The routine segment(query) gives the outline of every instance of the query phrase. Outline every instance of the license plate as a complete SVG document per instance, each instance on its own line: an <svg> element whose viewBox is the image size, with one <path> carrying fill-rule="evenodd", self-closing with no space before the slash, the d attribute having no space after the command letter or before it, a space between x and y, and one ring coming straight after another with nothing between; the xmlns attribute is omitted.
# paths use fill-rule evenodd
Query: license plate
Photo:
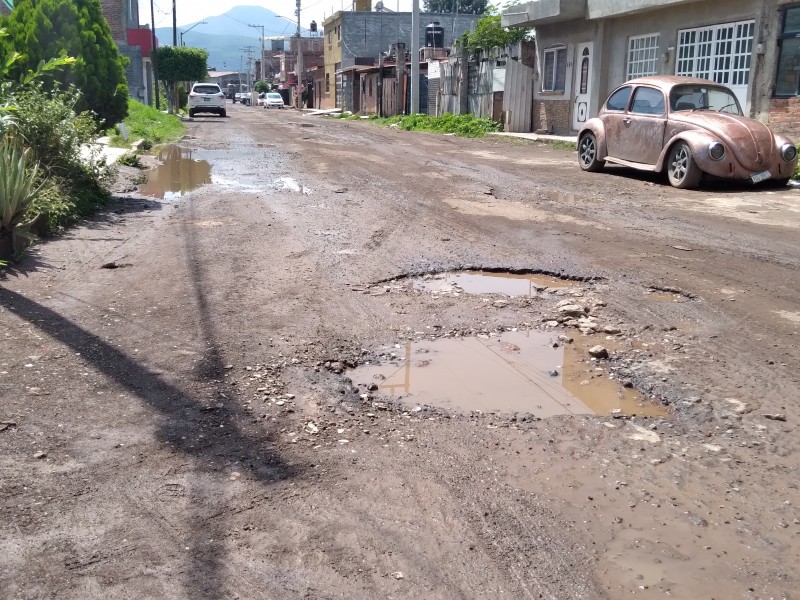
<svg viewBox="0 0 800 600"><path fill-rule="evenodd" d="M211 98L205 97L202 99L206 102L209 102ZM769 175L768 172L767 175Z"/></svg>
<svg viewBox="0 0 800 600"><path fill-rule="evenodd" d="M771 173L768 171L762 171L764 172L755 173L751 174L750 178L753 183L758 183L766 180L771 177Z"/></svg>

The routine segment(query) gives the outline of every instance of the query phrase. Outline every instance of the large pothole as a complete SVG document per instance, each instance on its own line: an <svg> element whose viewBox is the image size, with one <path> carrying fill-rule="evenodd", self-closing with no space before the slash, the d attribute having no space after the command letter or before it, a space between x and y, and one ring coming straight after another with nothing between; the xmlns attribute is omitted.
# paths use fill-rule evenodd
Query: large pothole
<svg viewBox="0 0 800 600"><path fill-rule="evenodd" d="M592 357L588 349L601 341L611 351L622 342L597 336L583 336L570 343L571 338L563 334L531 330L505 332L498 335L404 342L379 352L377 363L360 366L349 373L354 383L393 396L410 405L428 405L464 412L472 411L533 414L538 417L586 414L659 417L668 415L664 407L647 399L639 392L613 377L605 360Z"/></svg>

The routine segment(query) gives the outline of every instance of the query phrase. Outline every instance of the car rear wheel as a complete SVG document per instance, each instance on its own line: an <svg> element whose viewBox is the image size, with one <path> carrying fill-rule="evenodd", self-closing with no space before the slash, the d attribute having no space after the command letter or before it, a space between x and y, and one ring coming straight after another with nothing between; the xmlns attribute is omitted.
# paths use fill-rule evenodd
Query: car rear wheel
<svg viewBox="0 0 800 600"><path fill-rule="evenodd" d="M591 132L586 132L581 137L578 145L579 163L582 170L590 172L596 172L601 170L606 162L598 159L597 141L595 135Z"/></svg>
<svg viewBox="0 0 800 600"><path fill-rule="evenodd" d="M190 109L189 112L189 117L192 118L196 115L195 111Z"/></svg>
<svg viewBox="0 0 800 600"><path fill-rule="evenodd" d="M226 117L226 110L224 109L222 109L219 114L220 117Z"/></svg>
<svg viewBox="0 0 800 600"><path fill-rule="evenodd" d="M689 189L697 187L702 176L702 172L697 165L694 159L690 147L684 142L677 142L670 151L667 166L667 174L671 185L680 189Z"/></svg>

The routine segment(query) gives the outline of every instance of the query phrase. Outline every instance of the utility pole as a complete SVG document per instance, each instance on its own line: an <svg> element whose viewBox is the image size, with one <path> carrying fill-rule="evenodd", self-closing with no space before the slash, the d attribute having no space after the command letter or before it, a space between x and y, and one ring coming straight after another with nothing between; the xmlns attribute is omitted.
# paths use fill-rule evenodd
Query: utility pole
<svg viewBox="0 0 800 600"><path fill-rule="evenodd" d="M413 0L411 31L411 71L410 94L410 114L414 114L419 113L420 95L420 71L419 58L420 54L419 49L419 31L420 27L419 20L419 0Z"/></svg>
<svg viewBox="0 0 800 600"><path fill-rule="evenodd" d="M176 7L176 0L172 0L172 6L173 28L173 46L177 46L177 30Z"/></svg>
<svg viewBox="0 0 800 600"><path fill-rule="evenodd" d="M155 99L155 108L160 111L160 102L158 86L158 77L156 53L156 46L157 42L154 17L154 0L150 0L151 16L151 29L152 45L151 54L153 74L153 88Z"/></svg>
<svg viewBox="0 0 800 600"><path fill-rule="evenodd" d="M251 46L247 46L240 49L246 54L247 58L247 84L248 88L247 92L250 96L250 104L252 107L252 68L253 64L252 55L254 48Z"/></svg>
<svg viewBox="0 0 800 600"><path fill-rule="evenodd" d="M249 27L256 28L261 30L261 38L260 36L261 44L261 79L265 81L265 52L264 48L265 26L263 25L258 25L250 24Z"/></svg>
<svg viewBox="0 0 800 600"><path fill-rule="evenodd" d="M303 86L305 79L304 73L302 41L301 34L301 0L297 0L296 3L297 27L296 38L297 36L297 62L296 66L297 74L297 106L298 110L302 108L303 99L302 98Z"/></svg>

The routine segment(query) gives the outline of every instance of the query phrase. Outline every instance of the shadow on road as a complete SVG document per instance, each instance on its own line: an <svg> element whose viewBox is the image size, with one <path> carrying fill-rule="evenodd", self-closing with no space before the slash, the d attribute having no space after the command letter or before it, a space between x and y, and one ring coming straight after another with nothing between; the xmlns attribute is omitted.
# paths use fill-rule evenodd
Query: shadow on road
<svg viewBox="0 0 800 600"><path fill-rule="evenodd" d="M184 453L193 459L195 473L206 471L214 484L225 485L230 474L226 467L235 465L241 476L255 480L260 487L298 476L298 467L287 464L275 448L272 434L261 430L252 434L243 430L242 423L253 418L242 410L236 398L225 399L223 407L218 407L221 397L207 398L207 403L170 383L114 346L51 309L4 287L0 287L0 305L31 325L77 352L99 372L128 390L160 413L164 417L156 436L176 451ZM191 539L192 565L185 582L187 598L214 598L227 597L223 541L227 529L224 516L208 514L211 505L225 501L219 497L210 498L207 485L204 490L192 490L192 507L186 516ZM193 233L187 231L187 248L190 274L200 315L206 350L202 372L203 380L214 386L224 367L218 347L209 306L203 288L201 266L195 255L196 243Z"/></svg>

